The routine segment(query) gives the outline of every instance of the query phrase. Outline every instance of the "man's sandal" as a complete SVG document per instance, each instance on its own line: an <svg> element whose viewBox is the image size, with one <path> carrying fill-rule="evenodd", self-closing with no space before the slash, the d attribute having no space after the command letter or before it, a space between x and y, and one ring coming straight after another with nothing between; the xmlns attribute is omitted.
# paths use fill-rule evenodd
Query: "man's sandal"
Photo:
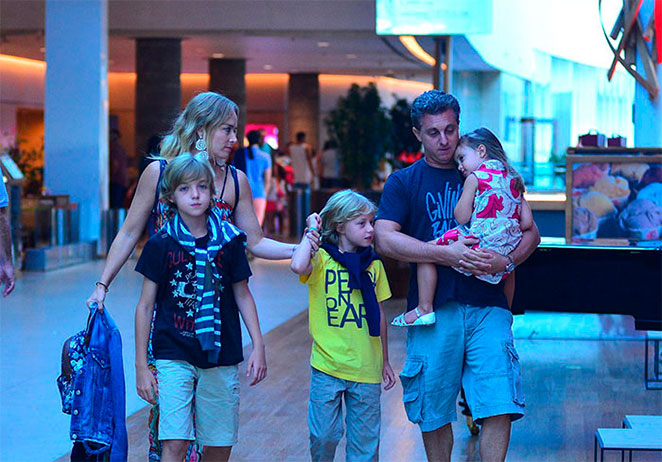
<svg viewBox="0 0 662 462"><path fill-rule="evenodd" d="M401 327L422 326L433 325L436 321L436 316L434 311L426 314L422 315L417 306L414 310L417 317L415 321L411 323L407 323L405 320L405 316L407 313L400 314L392 321L391 325Z"/></svg>

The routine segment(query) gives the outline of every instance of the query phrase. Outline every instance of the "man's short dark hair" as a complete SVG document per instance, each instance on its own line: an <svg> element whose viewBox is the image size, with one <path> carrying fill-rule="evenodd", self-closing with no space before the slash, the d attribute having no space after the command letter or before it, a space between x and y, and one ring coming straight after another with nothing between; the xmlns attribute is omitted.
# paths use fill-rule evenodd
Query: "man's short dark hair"
<svg viewBox="0 0 662 462"><path fill-rule="evenodd" d="M306 136L305 132L301 131L296 134L296 138L297 142L301 142L305 140Z"/></svg>
<svg viewBox="0 0 662 462"><path fill-rule="evenodd" d="M414 101L411 107L410 114L412 123L415 128L421 129L421 117L425 114L433 115L440 114L451 108L455 114L457 123L459 126L460 112L460 105L456 98L451 94L438 90L429 90L417 97Z"/></svg>

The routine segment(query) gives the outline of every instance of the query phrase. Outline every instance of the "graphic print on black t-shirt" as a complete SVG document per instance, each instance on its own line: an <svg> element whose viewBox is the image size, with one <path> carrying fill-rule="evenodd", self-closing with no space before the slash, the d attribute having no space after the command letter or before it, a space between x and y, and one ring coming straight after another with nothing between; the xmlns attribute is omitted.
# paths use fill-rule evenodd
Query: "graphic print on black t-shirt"
<svg viewBox="0 0 662 462"><path fill-rule="evenodd" d="M449 183L445 183L441 189L433 192L426 192L425 200L426 210L431 223L432 233L433 238L438 239L447 231L457 226L453 212L461 194L461 185L457 184L453 186Z"/></svg>
<svg viewBox="0 0 662 462"><path fill-rule="evenodd" d="M240 321L232 287L233 283L247 279L251 274L249 265L245 256L244 235L235 238L224 246L218 254L215 261L221 278L219 287L221 316L221 352L218 364L209 362L195 334L195 319L197 306L195 264L194 258L172 238L164 232L159 232L149 239L137 264L136 270L159 285L157 296L156 312L152 336L152 347L156 359L184 360L195 366L204 368L237 364L243 360ZM206 238L196 239L196 246L206 246Z"/></svg>
<svg viewBox="0 0 662 462"><path fill-rule="evenodd" d="M195 263L192 256L180 248L180 249L167 251L167 273L170 277L166 291L171 291L172 302L179 310L174 310L172 320L174 328L179 334L185 337L195 337L194 330L197 303L195 286L196 278L193 268Z"/></svg>

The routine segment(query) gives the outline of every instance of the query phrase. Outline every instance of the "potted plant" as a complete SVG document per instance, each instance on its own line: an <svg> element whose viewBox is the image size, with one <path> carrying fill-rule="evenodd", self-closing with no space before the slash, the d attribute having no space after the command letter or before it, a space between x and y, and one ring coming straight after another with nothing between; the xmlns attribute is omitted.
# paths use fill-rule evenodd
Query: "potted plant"
<svg viewBox="0 0 662 462"><path fill-rule="evenodd" d="M417 160L421 158L422 154L420 150L421 144L413 133L412 129L413 125L411 121L410 112L411 104L405 99L397 99L389 111L392 127L392 142L394 157L395 157L396 167L401 168L407 167Z"/></svg>
<svg viewBox="0 0 662 462"><path fill-rule="evenodd" d="M374 83L369 83L365 88L353 83L346 96L339 98L336 108L332 110L325 120L326 127L331 138L335 140L339 147L340 160L344 174L350 185L363 190L369 190L379 160L384 156L391 141L391 125L386 111L381 104L381 99Z"/></svg>

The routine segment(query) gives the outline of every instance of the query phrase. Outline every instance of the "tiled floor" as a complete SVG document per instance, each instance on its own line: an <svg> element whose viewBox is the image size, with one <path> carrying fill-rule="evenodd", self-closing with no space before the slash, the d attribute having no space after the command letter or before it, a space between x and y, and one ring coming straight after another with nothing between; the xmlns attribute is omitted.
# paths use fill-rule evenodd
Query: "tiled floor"
<svg viewBox="0 0 662 462"><path fill-rule="evenodd" d="M524 385L527 396L527 417L514 425L509 461L560 461L591 460L593 435L596 427L618 427L625 414L662 414L662 392L644 390L643 382L643 334L633 330L632 318L616 316L529 313L515 318L514 331L524 373ZM68 436L69 417L61 413L55 379L59 373L60 348L64 339L83 327L87 313L84 302L102 267L102 261L46 273L26 273L19 280L15 291L8 299L0 299L0 461L49 461L66 454L70 447ZM307 460L306 410L309 338L306 313L299 314L307 306L305 289L290 271L288 263L254 260L251 264L254 274L250 284L256 299L264 332L272 331L267 335L269 374L267 381L254 388L242 386L242 398L240 440L233 453L232 460ZM135 414L131 421L132 446L129 460L145 460L145 408L135 393L133 362L133 313L141 282L130 261L112 285L106 305L123 333L128 415ZM401 401L401 387L383 394L382 461L424 460L424 454L418 429L406 421ZM456 439L453 460L477 460L477 439L469 435L461 421L454 424ZM397 373L401 370L404 359L404 328L390 330L392 362ZM387 303L387 316L391 318L402 309L402 300ZM662 460L656 453L635 455L636 460ZM335 460L345 459L341 446Z"/></svg>

